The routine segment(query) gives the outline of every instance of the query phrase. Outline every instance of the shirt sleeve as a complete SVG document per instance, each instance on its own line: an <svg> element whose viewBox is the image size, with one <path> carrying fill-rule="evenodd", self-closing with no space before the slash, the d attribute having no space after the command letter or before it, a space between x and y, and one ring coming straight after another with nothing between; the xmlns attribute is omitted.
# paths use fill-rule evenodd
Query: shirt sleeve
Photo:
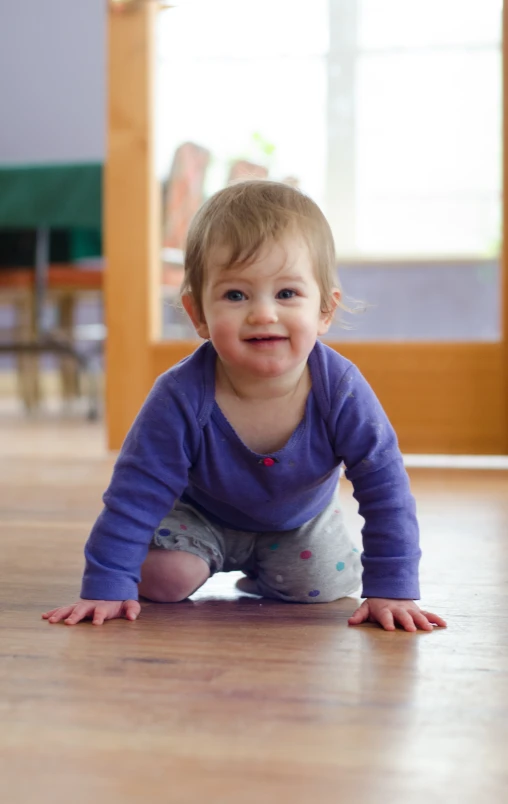
<svg viewBox="0 0 508 804"><path fill-rule="evenodd" d="M421 554L415 501L411 493L409 480L398 445L396 435L379 401L368 383L355 366L350 366L342 378L332 406L332 424L337 456L345 462L346 476L352 483L360 514L364 518L362 563L364 567L362 596L406 599L420 599L418 568Z"/></svg>
<svg viewBox="0 0 508 804"><path fill-rule="evenodd" d="M115 466L110 484L103 497L104 507L93 528L85 547L85 568L81 591L81 598L112 600L137 599L141 566L146 556L153 532L187 486L197 428L196 421L185 394L164 375L158 379L131 428L127 436Z"/></svg>

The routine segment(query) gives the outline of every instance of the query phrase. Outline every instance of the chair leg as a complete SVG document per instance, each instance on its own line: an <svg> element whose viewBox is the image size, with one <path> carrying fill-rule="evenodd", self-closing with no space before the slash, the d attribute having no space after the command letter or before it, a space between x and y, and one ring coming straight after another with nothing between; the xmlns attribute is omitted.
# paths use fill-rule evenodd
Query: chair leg
<svg viewBox="0 0 508 804"><path fill-rule="evenodd" d="M59 360L61 391L64 402L68 403L80 395L80 373L76 360L66 355L60 355ZM73 344L73 335L75 304L75 297L71 294L64 294L57 300L58 320L59 329L67 342Z"/></svg>
<svg viewBox="0 0 508 804"><path fill-rule="evenodd" d="M41 391L39 369L39 358L37 354L18 353L16 357L18 394L22 401L27 412L31 413L37 409L41 400ZM18 337L23 340L30 341L34 337L35 329L35 311L33 301L31 297L21 298L15 302Z"/></svg>

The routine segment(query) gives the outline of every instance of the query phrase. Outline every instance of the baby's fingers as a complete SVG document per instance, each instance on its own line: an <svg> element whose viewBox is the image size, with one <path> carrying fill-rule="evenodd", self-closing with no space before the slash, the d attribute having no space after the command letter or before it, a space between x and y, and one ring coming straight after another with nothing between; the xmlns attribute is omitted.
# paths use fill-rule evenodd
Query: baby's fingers
<svg viewBox="0 0 508 804"><path fill-rule="evenodd" d="M106 619L110 619L111 615L108 616L109 612L107 606L95 606L95 610L93 614L93 625L102 625Z"/></svg>
<svg viewBox="0 0 508 804"><path fill-rule="evenodd" d="M107 620L123 617L130 620L135 620L140 612L140 604L136 601L131 599L126 601L103 601L96 605L93 620L93 625L102 625Z"/></svg>
<svg viewBox="0 0 508 804"><path fill-rule="evenodd" d="M358 625L362 623L368 619L369 615L369 610L368 605L365 601L353 614L348 620L348 625Z"/></svg>
<svg viewBox="0 0 508 804"><path fill-rule="evenodd" d="M422 630L428 631L432 631L433 627L427 618L424 612L420 611L410 613L414 621L416 627Z"/></svg>
<svg viewBox="0 0 508 804"><path fill-rule="evenodd" d="M42 618L47 620L51 623L56 623L61 621L65 619L72 613L75 608L76 604L74 604L64 607L59 607L43 614L42 613Z"/></svg>
<svg viewBox="0 0 508 804"><path fill-rule="evenodd" d="M433 628L427 621L425 617L419 617L418 613L400 610L395 613L395 618L400 625L407 631L412 632L416 631L418 626L423 629ZM422 624L425 620L426 625ZM422 622L418 622L421 618Z"/></svg>
<svg viewBox="0 0 508 804"><path fill-rule="evenodd" d="M73 606L71 612L68 617L63 618L66 625L74 625L87 617L93 613L95 606L95 604L81 602Z"/></svg>
<svg viewBox="0 0 508 804"><path fill-rule="evenodd" d="M447 627L447 624L445 620L439 616L433 613L425 611L422 611L422 613L426 618L428 622L442 627Z"/></svg>
<svg viewBox="0 0 508 804"><path fill-rule="evenodd" d="M383 628L385 630L390 631L394 631L396 627L393 614L391 610L387 608L384 608L373 616L371 612L371 615L374 620L378 622Z"/></svg>
<svg viewBox="0 0 508 804"><path fill-rule="evenodd" d="M138 601L131 599L124 601L122 608L125 618L132 621L136 620L141 610L141 607Z"/></svg>

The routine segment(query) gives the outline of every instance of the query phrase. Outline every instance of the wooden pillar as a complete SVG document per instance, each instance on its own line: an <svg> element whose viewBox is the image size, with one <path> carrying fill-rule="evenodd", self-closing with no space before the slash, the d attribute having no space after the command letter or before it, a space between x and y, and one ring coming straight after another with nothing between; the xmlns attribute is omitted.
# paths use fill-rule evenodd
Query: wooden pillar
<svg viewBox="0 0 508 804"><path fill-rule="evenodd" d="M503 91L503 142L502 146L503 156L503 177L502 194L503 200L502 223L501 283L501 303L502 307L501 318L502 357L505 421L505 434L504 453L508 455L508 247L507 243L508 233L508 10L507 3L503 3L502 44L502 51L503 75L502 79Z"/></svg>
<svg viewBox="0 0 508 804"><path fill-rule="evenodd" d="M109 448L119 448L153 381L150 363L150 342L159 336L158 296L159 290L159 195L154 166L154 67L156 3L149 0L121 13L110 10L108 45L109 71L108 116L108 144L105 177L105 243L106 265L105 286L107 335L106 364L106 417Z"/></svg>

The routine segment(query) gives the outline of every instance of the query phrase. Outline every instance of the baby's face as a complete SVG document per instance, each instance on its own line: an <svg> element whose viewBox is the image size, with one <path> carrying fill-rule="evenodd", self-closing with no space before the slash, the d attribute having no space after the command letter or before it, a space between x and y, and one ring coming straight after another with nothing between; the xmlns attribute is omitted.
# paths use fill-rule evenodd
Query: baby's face
<svg viewBox="0 0 508 804"><path fill-rule="evenodd" d="M231 370L258 377L277 377L290 372L306 362L318 336L327 332L331 318L321 313L320 289L316 279L308 249L304 241L293 237L287 237L278 242L267 243L251 263L243 266L226 267L229 255L226 248L216 248L210 255L203 292L203 320L194 322L200 335L211 340L223 364Z"/></svg>

